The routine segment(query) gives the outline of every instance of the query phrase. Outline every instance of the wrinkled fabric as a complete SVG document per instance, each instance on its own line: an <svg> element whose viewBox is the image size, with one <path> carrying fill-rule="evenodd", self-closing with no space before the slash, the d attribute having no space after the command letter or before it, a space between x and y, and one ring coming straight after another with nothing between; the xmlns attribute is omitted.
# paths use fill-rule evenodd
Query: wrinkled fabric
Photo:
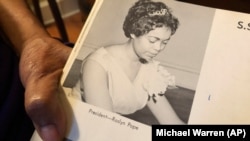
<svg viewBox="0 0 250 141"><path fill-rule="evenodd" d="M11 48L0 39L0 141L29 141L33 133L34 129L33 125L31 121L27 115L25 111L24 104L24 89L20 81L18 69L19 60L18 58Z"/></svg>

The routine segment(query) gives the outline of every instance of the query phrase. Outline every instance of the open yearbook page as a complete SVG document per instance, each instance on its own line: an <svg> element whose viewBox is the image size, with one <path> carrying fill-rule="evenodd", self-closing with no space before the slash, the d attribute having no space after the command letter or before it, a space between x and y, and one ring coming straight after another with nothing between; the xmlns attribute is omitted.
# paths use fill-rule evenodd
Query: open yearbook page
<svg viewBox="0 0 250 141"><path fill-rule="evenodd" d="M216 10L208 42L200 76L196 92L190 119L188 123L203 124L250 124L250 114L249 110L250 104L248 101L250 97L250 74L249 76L250 68L250 44L249 40L250 36L250 14L246 14L221 10Z"/></svg>
<svg viewBox="0 0 250 141"><path fill-rule="evenodd" d="M250 92L250 49L249 45L250 33L250 14L212 8L170 0L96 0L96 1L75 45L64 70L62 78L62 88L70 122L67 136L64 140L73 141L150 141L152 133L151 125L184 124L250 124L249 106ZM40 140L35 131L33 138L34 141Z"/></svg>

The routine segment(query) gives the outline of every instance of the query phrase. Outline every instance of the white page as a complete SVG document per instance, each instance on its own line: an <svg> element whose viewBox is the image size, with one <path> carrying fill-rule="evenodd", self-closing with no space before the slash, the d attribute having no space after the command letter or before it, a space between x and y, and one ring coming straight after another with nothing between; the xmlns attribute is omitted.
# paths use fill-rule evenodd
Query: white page
<svg viewBox="0 0 250 141"><path fill-rule="evenodd" d="M250 113L249 109L250 105L249 98L250 100L250 15L241 13L221 10L216 10L213 25L211 31L203 64L194 100L189 121L190 124L250 124Z"/></svg>
<svg viewBox="0 0 250 141"><path fill-rule="evenodd" d="M151 127L146 125L129 119L119 115L85 103L71 97L67 97L65 100L65 109L67 112L68 117L68 121L72 121L68 125L68 132L66 137L70 141L151 141ZM32 137L31 141L42 141L38 135L36 131ZM64 92L69 92L68 89L64 88Z"/></svg>

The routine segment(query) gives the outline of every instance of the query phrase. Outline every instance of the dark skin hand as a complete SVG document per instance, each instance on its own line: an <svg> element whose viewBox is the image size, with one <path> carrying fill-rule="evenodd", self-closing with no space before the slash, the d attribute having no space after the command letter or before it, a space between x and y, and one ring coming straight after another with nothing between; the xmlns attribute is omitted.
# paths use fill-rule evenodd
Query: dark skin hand
<svg viewBox="0 0 250 141"><path fill-rule="evenodd" d="M66 126L66 117L65 113L60 96L59 90L58 88L60 84L60 78L62 74L62 68L63 68L71 49L63 45L56 40L50 38L49 41L45 42L39 39L40 40L35 40L27 45L27 47L23 50L20 63L20 74L22 82L26 90L25 93L25 107L28 114L32 120L35 127L41 137L45 141L56 141L62 140L65 134ZM36 48L32 47L36 45Z"/></svg>
<svg viewBox="0 0 250 141"><path fill-rule="evenodd" d="M38 133L43 140L44 141L61 141L66 136L67 122L64 105L61 98L62 93L59 93L60 78L62 74L63 68L70 53L71 49L55 39L51 37L30 10L27 5L25 0L0 0L0 32L5 34L5 35L13 46L12 46L16 53L20 58L20 75L22 83L25 88L25 103L24 103L26 111L30 117Z"/></svg>

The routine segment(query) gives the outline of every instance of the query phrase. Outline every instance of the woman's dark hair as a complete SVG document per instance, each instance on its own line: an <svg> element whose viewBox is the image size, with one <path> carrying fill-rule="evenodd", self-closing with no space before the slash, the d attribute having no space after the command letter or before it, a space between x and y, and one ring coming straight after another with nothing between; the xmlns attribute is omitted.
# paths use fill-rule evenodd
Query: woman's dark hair
<svg viewBox="0 0 250 141"><path fill-rule="evenodd" d="M163 27L163 26L167 27L171 29L171 35L173 35L176 31L178 27L179 23L178 19L172 15L172 12L168 6L161 2L154 2L150 0L140 0L137 2L130 8L128 13L123 24L123 29L126 37L131 38L129 34L133 34L138 37L145 34L154 29L158 27Z"/></svg>

